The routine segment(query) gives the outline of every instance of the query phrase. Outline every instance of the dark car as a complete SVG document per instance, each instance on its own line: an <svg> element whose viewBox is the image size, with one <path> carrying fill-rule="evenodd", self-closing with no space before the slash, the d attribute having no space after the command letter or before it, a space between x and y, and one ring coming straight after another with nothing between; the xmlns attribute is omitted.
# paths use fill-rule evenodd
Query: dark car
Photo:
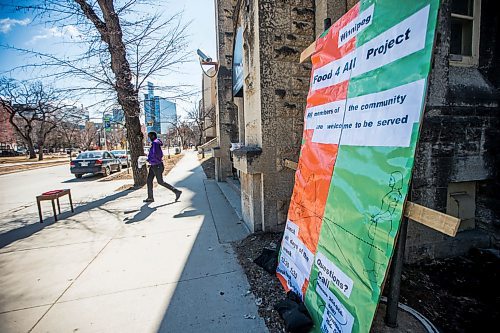
<svg viewBox="0 0 500 333"><path fill-rule="evenodd" d="M81 178L85 174L89 173L92 174L96 174L100 173L106 176L110 175L112 171L121 171L121 162L114 155L107 151L87 151L79 154L76 159L70 162L70 172L75 175L76 178Z"/></svg>

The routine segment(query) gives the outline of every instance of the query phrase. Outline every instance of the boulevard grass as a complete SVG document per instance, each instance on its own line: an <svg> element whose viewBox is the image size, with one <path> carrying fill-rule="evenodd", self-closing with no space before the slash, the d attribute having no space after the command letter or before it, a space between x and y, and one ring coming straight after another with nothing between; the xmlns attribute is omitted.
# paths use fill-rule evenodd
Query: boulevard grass
<svg viewBox="0 0 500 333"><path fill-rule="evenodd" d="M24 156L12 157L4 157L0 158L0 175L9 174L24 171L49 167L69 163L69 157L62 157L58 155L53 156L49 155L48 156L44 156L44 160L40 161L36 159L29 159ZM19 163L23 163L26 162L29 162L25 164L17 164Z"/></svg>

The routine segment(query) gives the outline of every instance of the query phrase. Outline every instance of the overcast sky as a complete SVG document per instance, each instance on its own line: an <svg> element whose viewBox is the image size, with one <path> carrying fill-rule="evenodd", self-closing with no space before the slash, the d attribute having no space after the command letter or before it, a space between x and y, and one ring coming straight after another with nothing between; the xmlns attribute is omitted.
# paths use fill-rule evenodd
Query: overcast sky
<svg viewBox="0 0 500 333"><path fill-rule="evenodd" d="M67 26L63 28L47 25L33 24L33 18L30 13L15 11L11 5L16 0L0 0L0 44L6 44L25 49L31 49L42 52L49 52L60 55L65 55L78 52L78 47L70 42L77 38L80 32L76 26ZM196 48L201 48L214 58L216 57L216 46L214 0L186 0L182 1L158 1L158 6L147 10L161 10L168 14L183 11L183 22L191 22L188 31L190 38L190 47L193 61L184 65L180 73L165 79L167 85L186 84L193 85L201 92L201 71L196 53ZM4 72L29 60L16 53L0 48L0 75L6 75ZM178 114L183 115L191 108L195 101L201 98L200 93L189 103L177 100ZM17 79L31 79L29 72L19 72L7 75ZM78 101L85 106L92 104L94 98L88 96ZM96 115L100 110L94 110L92 116ZM64 86L66 82L58 82L59 85ZM158 95L162 95L161 91Z"/></svg>

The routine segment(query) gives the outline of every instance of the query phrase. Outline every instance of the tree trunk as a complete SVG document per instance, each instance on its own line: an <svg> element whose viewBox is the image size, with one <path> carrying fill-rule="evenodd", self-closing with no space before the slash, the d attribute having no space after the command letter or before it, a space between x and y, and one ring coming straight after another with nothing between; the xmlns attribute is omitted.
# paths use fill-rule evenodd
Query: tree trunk
<svg viewBox="0 0 500 333"><path fill-rule="evenodd" d="M146 167L139 169L138 166L138 157L144 155L143 136L140 122L139 117L127 117L126 115L125 120L126 120L127 136L131 158L131 164L134 181L134 186L142 186L146 183L147 175L147 171Z"/></svg>
<svg viewBox="0 0 500 333"><path fill-rule="evenodd" d="M38 145L39 147L38 160L41 161L43 160L43 145L40 144Z"/></svg>
<svg viewBox="0 0 500 333"><path fill-rule="evenodd" d="M147 175L146 168L138 169L138 157L144 155L143 136L139 119L140 109L138 94L132 83L132 74L130 69L130 65L126 57L126 50L124 42L118 14L116 12L113 5L113 1L109 0L99 0L98 3L102 11L105 25L99 28L103 38L107 42L110 55L111 55L111 67L116 79L115 89L117 93L118 103L122 106L125 115L127 131L127 136L129 141L130 151L132 162L132 168L135 186L142 186L146 183Z"/></svg>
<svg viewBox="0 0 500 333"><path fill-rule="evenodd" d="M202 132L199 136L198 141L198 146L201 146L202 144L203 139L203 135Z"/></svg>
<svg viewBox="0 0 500 333"><path fill-rule="evenodd" d="M29 157L29 159L35 159L36 157L36 155L33 143L31 141L25 140L28 147Z"/></svg>

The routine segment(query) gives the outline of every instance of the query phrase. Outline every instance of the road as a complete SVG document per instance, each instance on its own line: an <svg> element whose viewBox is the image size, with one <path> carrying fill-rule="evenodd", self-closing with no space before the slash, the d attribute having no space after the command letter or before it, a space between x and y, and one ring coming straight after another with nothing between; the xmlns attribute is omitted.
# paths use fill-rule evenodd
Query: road
<svg viewBox="0 0 500 333"><path fill-rule="evenodd" d="M69 171L69 165L60 165L56 166L14 173L0 176L0 216L3 222L15 219L19 217L36 211L36 196L49 190L71 188L73 200L75 204L88 201L111 193L117 188L126 183L132 183L131 180L100 182L101 176L85 176L81 179L76 179ZM50 202L44 202L44 217L50 216L51 212ZM8 226L1 222L0 232L5 231ZM67 198L62 198L61 203L63 204L62 208L66 207Z"/></svg>

